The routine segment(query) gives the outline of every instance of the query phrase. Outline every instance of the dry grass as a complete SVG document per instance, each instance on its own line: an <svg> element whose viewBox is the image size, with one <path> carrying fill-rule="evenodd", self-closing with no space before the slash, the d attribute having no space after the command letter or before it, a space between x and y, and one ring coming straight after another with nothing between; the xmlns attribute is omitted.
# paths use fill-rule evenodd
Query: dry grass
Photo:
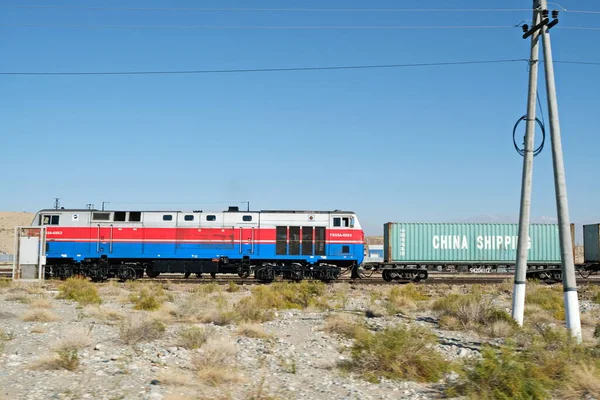
<svg viewBox="0 0 600 400"><path fill-rule="evenodd" d="M153 318L151 318L145 315L137 315L120 322L120 337L123 342L130 345L136 343L156 340L162 336L166 329L165 325L161 322Z"/></svg>
<svg viewBox="0 0 600 400"><path fill-rule="evenodd" d="M53 313L47 310L41 309L34 309L25 313L22 319L26 322L51 322L56 321L60 318Z"/></svg>
<svg viewBox="0 0 600 400"><path fill-rule="evenodd" d="M119 297L127 294L127 292L122 285L115 281L110 281L109 283L103 284L99 286L99 291L102 297Z"/></svg>
<svg viewBox="0 0 600 400"><path fill-rule="evenodd" d="M490 325L486 327L486 331L490 337L495 338L507 338L513 335L515 331L515 327L514 323L510 323L503 320L495 321L490 324Z"/></svg>
<svg viewBox="0 0 600 400"><path fill-rule="evenodd" d="M264 339L268 339L273 338L271 334L267 333L261 325L252 323L243 323L238 327L237 334L243 336L251 338Z"/></svg>
<svg viewBox="0 0 600 400"><path fill-rule="evenodd" d="M361 333L362 333L367 329L362 325L357 324L357 318L351 316L347 314L334 314L326 318L326 321L324 330L329 333L333 333L349 338L353 338L357 337Z"/></svg>
<svg viewBox="0 0 600 400"><path fill-rule="evenodd" d="M210 329L203 328L203 327L192 326L182 328L177 334L177 345L184 348L189 349L197 349L201 347L208 339L210 337L214 335L214 332Z"/></svg>
<svg viewBox="0 0 600 400"><path fill-rule="evenodd" d="M233 343L220 340L210 339L201 349L199 353L193 358L193 365L198 378L202 381L212 386L217 386L226 383L232 383L239 382L240 378L235 372L233 367L236 362L236 351Z"/></svg>
<svg viewBox="0 0 600 400"><path fill-rule="evenodd" d="M81 306L92 304L101 304L102 301L98 293L96 285L84 278L69 278L58 288L60 293L58 297L60 299L72 300L78 302Z"/></svg>
<svg viewBox="0 0 600 400"><path fill-rule="evenodd" d="M49 309L53 308L52 304L49 300L45 299L36 299L31 303L31 307L34 308Z"/></svg>
<svg viewBox="0 0 600 400"><path fill-rule="evenodd" d="M204 295L221 292L221 287L215 282L211 282L207 284L201 284L197 286L193 289L193 292L197 294Z"/></svg>
<svg viewBox="0 0 600 400"><path fill-rule="evenodd" d="M83 311L85 315L99 322L104 323L110 325L114 324L124 319L125 315L118 311L103 307L95 305L87 305Z"/></svg>
<svg viewBox="0 0 600 400"><path fill-rule="evenodd" d="M54 355L50 357L44 358L33 364L32 369L49 370L58 370L63 369L71 371L75 371L79 365L79 351L84 348L90 345L91 339L88 334L88 333L82 330L73 330L64 339L60 341L54 349Z"/></svg>
<svg viewBox="0 0 600 400"><path fill-rule="evenodd" d="M41 334L46 333L46 329L44 327L40 326L35 326L31 328L30 333Z"/></svg>
<svg viewBox="0 0 600 400"><path fill-rule="evenodd" d="M435 348L437 337L429 330L419 327L412 327L398 326L396 327L386 328L381 331L373 333L367 331L356 336L351 351L352 358L350 362L341 364L342 368L358 373L372 382L377 382L381 376L390 379L412 380L419 382L434 382L438 380L448 371L449 365Z"/></svg>
<svg viewBox="0 0 600 400"><path fill-rule="evenodd" d="M161 383L162 385L175 386L175 387L190 386L194 384L193 376L186 371L182 369L172 370L171 368L166 370L160 370L158 373L157 378Z"/></svg>

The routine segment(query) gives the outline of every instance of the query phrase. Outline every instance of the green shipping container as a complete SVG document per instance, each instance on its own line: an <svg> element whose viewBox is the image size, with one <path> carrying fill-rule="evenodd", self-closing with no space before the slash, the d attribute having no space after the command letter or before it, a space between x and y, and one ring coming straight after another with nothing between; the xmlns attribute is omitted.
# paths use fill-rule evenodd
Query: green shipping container
<svg viewBox="0 0 600 400"><path fill-rule="evenodd" d="M385 223L384 228L384 262L407 263L449 263L514 264L517 256L518 232L518 224L470 223ZM528 257L529 263L560 264L560 249L558 224L531 224L529 234L529 252ZM574 225L571 225L571 235L574 240Z"/></svg>

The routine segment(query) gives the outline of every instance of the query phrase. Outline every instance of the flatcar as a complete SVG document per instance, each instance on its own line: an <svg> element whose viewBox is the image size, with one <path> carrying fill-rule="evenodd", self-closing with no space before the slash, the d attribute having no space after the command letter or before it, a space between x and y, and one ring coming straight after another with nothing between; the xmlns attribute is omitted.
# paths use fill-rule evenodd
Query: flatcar
<svg viewBox="0 0 600 400"><path fill-rule="evenodd" d="M31 226L46 227L45 250L47 277L65 278L79 274L100 282L114 276L122 280L141 278L145 274L153 278L162 273L180 273L188 277L192 274L237 274L241 277L253 277L264 282L273 281L277 275L294 281L307 278L329 281L337 279L345 269L354 269L364 261L365 236L356 214L350 211L313 211L285 210L241 211L236 206L227 210L218 212L191 211L127 211L84 209L46 209L38 211Z"/></svg>

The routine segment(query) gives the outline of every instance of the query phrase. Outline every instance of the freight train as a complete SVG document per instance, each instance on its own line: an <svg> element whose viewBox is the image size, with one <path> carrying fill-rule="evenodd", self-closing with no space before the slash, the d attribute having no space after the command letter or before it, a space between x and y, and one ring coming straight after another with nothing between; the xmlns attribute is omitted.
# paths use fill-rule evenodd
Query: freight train
<svg viewBox="0 0 600 400"><path fill-rule="evenodd" d="M517 258L518 224L470 223L385 223L384 228L384 262L365 265L367 269L382 271L382 277L387 281L398 279L405 269L412 271L469 272L473 273L512 272ZM529 229L527 277L531 279L550 279L556 281L562 281L561 257L559 235L559 228L557 224L531 224ZM584 229L585 247L585 263L575 265L577 269L583 276L600 271L600 259L598 255L598 225L585 225ZM571 235L573 246L572 251L575 259L575 226L571 224Z"/></svg>
<svg viewBox="0 0 600 400"><path fill-rule="evenodd" d="M63 279L75 275L87 276L96 282L114 277L124 280L158 276L162 273L202 276L205 272L214 278L218 274L235 274L245 278L250 276L262 282L271 282L278 276L291 280L314 279L329 282L350 271L352 278L359 278L369 272L380 272L384 281L417 281L427 279L431 271L462 272L510 272L516 259L518 224L456 223L384 223L384 262L363 262L366 251L365 236L356 213L349 211L312 211L288 210L241 211L235 206L223 211L215 212L193 211L110 211L91 209L44 209L36 214L30 227L45 227L44 248L46 277ZM527 274L528 278L562 280L558 224L532 224L530 228ZM580 273L596 273L600 268L598 225L584 226L586 262L576 266ZM572 224L571 233L574 242L574 228Z"/></svg>

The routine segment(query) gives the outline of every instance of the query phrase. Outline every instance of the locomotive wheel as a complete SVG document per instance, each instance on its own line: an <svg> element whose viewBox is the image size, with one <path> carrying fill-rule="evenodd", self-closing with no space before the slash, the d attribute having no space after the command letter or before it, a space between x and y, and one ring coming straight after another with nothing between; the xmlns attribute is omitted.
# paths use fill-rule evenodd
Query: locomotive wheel
<svg viewBox="0 0 600 400"><path fill-rule="evenodd" d="M215 272L211 272L210 275L212 279L216 279L216 274Z"/></svg>
<svg viewBox="0 0 600 400"><path fill-rule="evenodd" d="M153 271L149 268L147 268L146 271L146 275L150 278L155 278L159 276L160 274L160 272L157 272Z"/></svg>
<svg viewBox="0 0 600 400"><path fill-rule="evenodd" d="M191 275L191 272L186 272L184 275L184 279L188 279Z"/></svg>

